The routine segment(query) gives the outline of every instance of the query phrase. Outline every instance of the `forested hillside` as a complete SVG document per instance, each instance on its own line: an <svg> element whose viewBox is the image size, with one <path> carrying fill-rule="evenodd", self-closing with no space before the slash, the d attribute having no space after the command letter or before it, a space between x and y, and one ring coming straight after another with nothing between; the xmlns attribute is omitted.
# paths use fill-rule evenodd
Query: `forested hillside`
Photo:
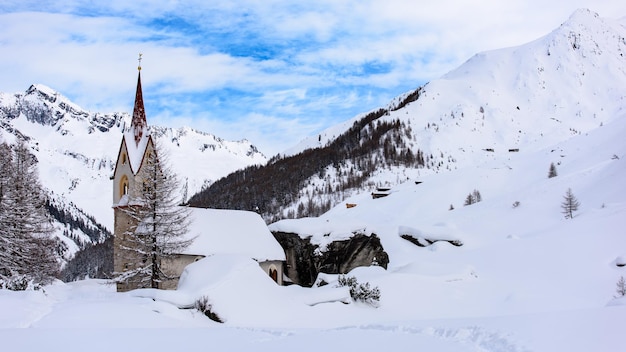
<svg viewBox="0 0 626 352"><path fill-rule="evenodd" d="M295 155L274 157L264 166L254 165L233 173L217 181L191 198L189 204L196 207L222 208L258 211L269 223L280 219L320 215L342 200L356 190L364 190L376 187L371 178L380 169L396 167L411 168L429 168L439 166L432 155L426 155L412 138L411 125L399 119L386 120L381 118L419 98L421 88L408 94L395 104L371 112L355 122L349 129L324 147L307 149Z"/></svg>

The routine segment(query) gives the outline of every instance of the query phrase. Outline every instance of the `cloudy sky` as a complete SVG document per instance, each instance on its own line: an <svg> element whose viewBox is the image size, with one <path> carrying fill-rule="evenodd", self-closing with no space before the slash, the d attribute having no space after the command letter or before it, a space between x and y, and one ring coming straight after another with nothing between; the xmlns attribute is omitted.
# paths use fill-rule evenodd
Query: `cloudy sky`
<svg viewBox="0 0 626 352"><path fill-rule="evenodd" d="M266 0L218 1L208 0L131 0L59 0L52 2L36 0L1 0L0 5L0 91L8 93L24 92L32 83L42 83L60 92L82 107L94 112L132 111L137 72L137 55L142 52L142 82L149 123L174 127L188 126L232 140L249 139L268 157L323 129L385 104L392 98L438 77L461 64L477 52L523 44L546 34L560 25L576 8L588 8L604 17L619 18L626 16L626 2L614 0L439 0L435 1L405 0L328 0L306 1Z"/></svg>

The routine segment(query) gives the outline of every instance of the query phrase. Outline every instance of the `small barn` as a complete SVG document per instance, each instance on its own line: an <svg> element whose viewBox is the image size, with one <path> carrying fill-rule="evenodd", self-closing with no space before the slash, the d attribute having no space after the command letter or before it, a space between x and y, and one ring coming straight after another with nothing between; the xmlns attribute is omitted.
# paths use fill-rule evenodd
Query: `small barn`
<svg viewBox="0 0 626 352"><path fill-rule="evenodd" d="M251 258L258 262L261 269L279 285L283 285L283 266L286 259L284 251L272 234L259 214L249 211L214 209L190 208L191 213L188 237L194 239L190 246L163 265L163 270L171 276L178 277L187 265L203 258L216 254L224 254L243 255ZM162 289L175 289L178 282L177 279L163 283Z"/></svg>

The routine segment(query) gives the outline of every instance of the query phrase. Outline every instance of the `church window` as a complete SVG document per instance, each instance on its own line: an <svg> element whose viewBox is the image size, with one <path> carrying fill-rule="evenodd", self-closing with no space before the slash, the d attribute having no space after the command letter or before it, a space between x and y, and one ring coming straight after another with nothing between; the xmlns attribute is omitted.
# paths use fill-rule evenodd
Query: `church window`
<svg viewBox="0 0 626 352"><path fill-rule="evenodd" d="M123 153L121 159L122 159L122 163L123 165L127 163L127 158L126 153Z"/></svg>
<svg viewBox="0 0 626 352"><path fill-rule="evenodd" d="M120 186L120 197L124 197L123 196L128 194L129 188L129 184L128 177L125 175L123 175L121 179Z"/></svg>

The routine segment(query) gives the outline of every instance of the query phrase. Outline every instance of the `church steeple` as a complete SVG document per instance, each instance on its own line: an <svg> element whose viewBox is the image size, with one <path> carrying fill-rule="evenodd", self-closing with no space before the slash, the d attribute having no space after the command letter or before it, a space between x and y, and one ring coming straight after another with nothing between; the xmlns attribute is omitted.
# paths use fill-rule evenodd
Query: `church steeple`
<svg viewBox="0 0 626 352"><path fill-rule="evenodd" d="M140 75L141 69L141 64L142 54L139 54L138 77L136 93L133 115L131 125L131 129L133 132L136 145L138 145L147 127L147 123L144 106L142 94L141 79Z"/></svg>

